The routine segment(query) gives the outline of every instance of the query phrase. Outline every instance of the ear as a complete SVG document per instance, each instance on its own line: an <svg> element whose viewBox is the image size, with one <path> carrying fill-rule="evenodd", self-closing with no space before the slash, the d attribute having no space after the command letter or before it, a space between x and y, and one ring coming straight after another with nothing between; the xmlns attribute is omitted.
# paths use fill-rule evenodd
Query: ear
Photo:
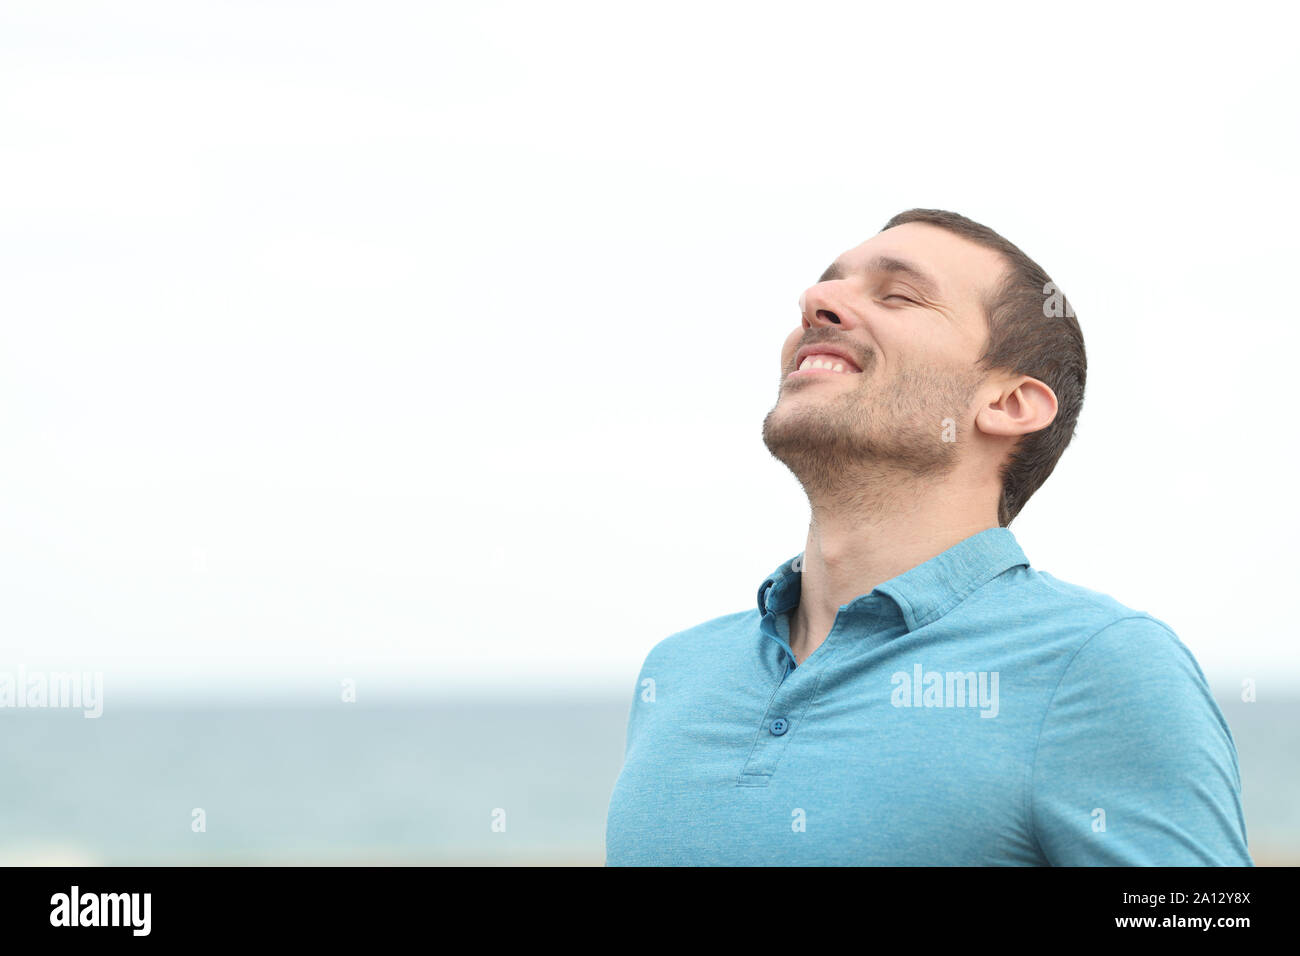
<svg viewBox="0 0 1300 956"><path fill-rule="evenodd" d="M1022 376L1005 383L1003 390L979 408L975 420L976 428L984 434L1015 437L1038 431L1049 426L1057 414L1057 399L1051 388L1037 379Z"/></svg>

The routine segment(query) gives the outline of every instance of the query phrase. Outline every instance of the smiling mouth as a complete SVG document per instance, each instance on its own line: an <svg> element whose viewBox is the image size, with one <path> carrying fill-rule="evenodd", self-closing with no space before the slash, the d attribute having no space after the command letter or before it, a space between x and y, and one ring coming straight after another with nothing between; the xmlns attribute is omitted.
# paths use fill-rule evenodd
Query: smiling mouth
<svg viewBox="0 0 1300 956"><path fill-rule="evenodd" d="M839 375L860 374L861 370L851 361L837 354L829 353L814 353L806 356L797 368L792 371L787 377L797 376L802 377L813 375Z"/></svg>

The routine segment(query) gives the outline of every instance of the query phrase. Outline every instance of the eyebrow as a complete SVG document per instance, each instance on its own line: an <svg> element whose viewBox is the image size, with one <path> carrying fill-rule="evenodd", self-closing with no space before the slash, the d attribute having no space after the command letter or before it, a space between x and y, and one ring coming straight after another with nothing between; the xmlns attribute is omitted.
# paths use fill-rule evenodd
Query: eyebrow
<svg viewBox="0 0 1300 956"><path fill-rule="evenodd" d="M888 256L880 255L868 261L864 270L865 274L878 273L905 276L911 280L922 294L937 298L941 297L939 282L917 266L909 262ZM817 282L821 282L845 278L851 273L838 259L827 268Z"/></svg>

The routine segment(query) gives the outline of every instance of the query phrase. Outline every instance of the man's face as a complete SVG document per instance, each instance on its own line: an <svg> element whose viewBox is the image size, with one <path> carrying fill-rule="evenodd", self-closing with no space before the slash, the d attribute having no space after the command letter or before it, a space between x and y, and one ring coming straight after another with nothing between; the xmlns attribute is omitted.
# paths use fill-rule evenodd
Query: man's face
<svg viewBox="0 0 1300 956"><path fill-rule="evenodd" d="M863 464L920 475L947 473L956 464L959 440L967 437L975 414L975 392L984 376L975 368L989 337L982 299L1007 269L1001 255L930 224L908 223L885 231L842 255L801 298L801 324L786 338L781 355L782 377L777 403L763 423L763 438L770 451L803 481L831 486L846 470Z"/></svg>

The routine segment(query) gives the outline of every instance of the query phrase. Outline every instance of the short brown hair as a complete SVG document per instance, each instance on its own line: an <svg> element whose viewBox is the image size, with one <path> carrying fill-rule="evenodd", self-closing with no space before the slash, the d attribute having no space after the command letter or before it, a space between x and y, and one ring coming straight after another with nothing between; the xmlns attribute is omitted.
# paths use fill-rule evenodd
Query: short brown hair
<svg viewBox="0 0 1300 956"><path fill-rule="evenodd" d="M1013 244L988 227L953 212L929 209L912 209L893 216L882 229L913 222L932 224L1001 254L1009 268L1002 280L985 295L984 307L989 326L989 342L979 363L984 370L1004 369L1036 378L1049 386L1057 397L1058 411L1050 426L1021 437L1001 473L1002 490L998 507L999 525L1005 527L1014 519L1031 495L1044 483L1072 439L1083 400L1086 377L1086 356L1081 329L1071 306L1043 269Z"/></svg>

